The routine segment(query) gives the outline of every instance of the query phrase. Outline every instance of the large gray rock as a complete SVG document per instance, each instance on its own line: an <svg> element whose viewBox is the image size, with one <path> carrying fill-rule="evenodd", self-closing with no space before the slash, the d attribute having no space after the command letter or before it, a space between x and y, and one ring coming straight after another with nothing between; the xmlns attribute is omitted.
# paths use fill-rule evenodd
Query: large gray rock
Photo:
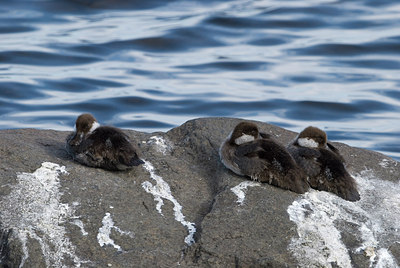
<svg viewBox="0 0 400 268"><path fill-rule="evenodd" d="M221 143L240 120L227 118L204 118L190 121L165 133L143 133L127 130L126 134L139 145L146 164L126 172L113 172L83 166L72 161L63 147L68 132L29 129L0 131L0 219L3 230L0 243L0 255L4 266L15 267L75 266L88 267L194 267L229 267L234 266L249 267L366 267L370 266L395 267L400 263L400 165L395 161L379 153L337 144L347 162L349 171L356 177L361 193L361 201L352 203L325 192L313 191L300 195L265 184L253 183L227 170L219 161L218 150ZM263 131L270 133L285 144L295 137L295 133L264 123L256 122Z"/></svg>

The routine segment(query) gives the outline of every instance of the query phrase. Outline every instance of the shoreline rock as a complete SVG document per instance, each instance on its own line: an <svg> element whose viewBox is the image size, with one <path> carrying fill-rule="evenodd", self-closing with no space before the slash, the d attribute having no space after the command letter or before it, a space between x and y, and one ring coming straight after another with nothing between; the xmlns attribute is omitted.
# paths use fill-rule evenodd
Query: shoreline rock
<svg viewBox="0 0 400 268"><path fill-rule="evenodd" d="M123 172L112 172L80 165L72 160L65 150L65 139L70 132L28 129L0 130L0 195L0 221L4 230L13 229L7 245L9 252L2 264L17 268L23 260L31 267L43 267L61 264L70 267L130 267L134 266L203 267L249 266L262 267L295 267L299 265L338 267L376 265L381 262L400 264L400 234L382 229L398 228L396 221L400 223L400 215L394 206L400 203L400 166L398 162L379 153L335 143L345 159L351 174L356 176L362 190L362 200L353 204L331 194L315 191L300 195L266 184L243 187L243 203L237 203L238 196L231 190L245 180L226 169L219 160L218 150L221 143L237 123L244 120L231 118L203 118L189 121L167 132L145 133L129 130L123 130L133 140L137 142L143 158L154 167L151 172L142 166ZM284 144L293 139L296 133L265 123L255 122L263 131L271 134ZM324 226L337 235L324 240L316 230ZM52 215L46 223L31 216L45 212ZM44 193L36 182L53 186ZM192 231L195 243L190 245L185 239ZM387 219L383 213L388 207L394 211ZM341 259L334 251L340 249L344 255ZM48 228L57 229L57 234L51 234ZM314 230L304 230L306 222Z"/></svg>

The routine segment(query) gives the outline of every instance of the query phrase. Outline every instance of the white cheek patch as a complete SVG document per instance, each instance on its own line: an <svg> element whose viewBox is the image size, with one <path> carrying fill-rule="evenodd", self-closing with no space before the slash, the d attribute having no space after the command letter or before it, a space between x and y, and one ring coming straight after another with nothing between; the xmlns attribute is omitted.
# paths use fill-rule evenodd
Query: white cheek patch
<svg viewBox="0 0 400 268"><path fill-rule="evenodd" d="M90 127L89 133L91 133L96 129L101 126L100 125L97 121L94 121L91 128Z"/></svg>
<svg viewBox="0 0 400 268"><path fill-rule="evenodd" d="M250 142L255 140L254 136L245 134L244 134L240 137L235 139L235 144L240 145L245 143Z"/></svg>
<svg viewBox="0 0 400 268"><path fill-rule="evenodd" d="M319 145L315 140L308 138L299 138L298 140L298 144L303 147L313 148L317 148Z"/></svg>

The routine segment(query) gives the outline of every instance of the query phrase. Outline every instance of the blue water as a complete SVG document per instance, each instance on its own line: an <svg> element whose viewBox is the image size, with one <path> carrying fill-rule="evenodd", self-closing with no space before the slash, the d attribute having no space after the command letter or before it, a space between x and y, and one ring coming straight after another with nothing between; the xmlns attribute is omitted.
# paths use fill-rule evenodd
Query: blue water
<svg viewBox="0 0 400 268"><path fill-rule="evenodd" d="M72 130L76 116L84 112L92 112L101 123L148 132L164 131L197 117L220 116L239 117L272 123L294 131L299 131L310 124L326 130L331 140L344 142L350 145L380 151L400 161L400 2L380 0L348 1L283 1L279 0L193 1L63 0L0 1L0 129L35 127L43 129Z"/></svg>

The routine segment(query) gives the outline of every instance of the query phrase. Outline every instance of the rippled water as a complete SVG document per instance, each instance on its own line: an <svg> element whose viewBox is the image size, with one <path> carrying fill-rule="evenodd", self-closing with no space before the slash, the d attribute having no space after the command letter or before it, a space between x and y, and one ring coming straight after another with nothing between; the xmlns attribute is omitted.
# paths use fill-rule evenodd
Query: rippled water
<svg viewBox="0 0 400 268"><path fill-rule="evenodd" d="M29 127L71 130L77 115L83 112L92 112L101 123L150 132L156 130L165 131L195 117L218 116L238 117L269 122L298 132L307 125L315 125L327 131L331 140L345 142L351 145L380 151L400 160L400 16L400 3L396 1L375 0L353 1L283 1L279 0L201 1L167 1L83 0L67 1L55 0L0 1L0 129Z"/></svg>

